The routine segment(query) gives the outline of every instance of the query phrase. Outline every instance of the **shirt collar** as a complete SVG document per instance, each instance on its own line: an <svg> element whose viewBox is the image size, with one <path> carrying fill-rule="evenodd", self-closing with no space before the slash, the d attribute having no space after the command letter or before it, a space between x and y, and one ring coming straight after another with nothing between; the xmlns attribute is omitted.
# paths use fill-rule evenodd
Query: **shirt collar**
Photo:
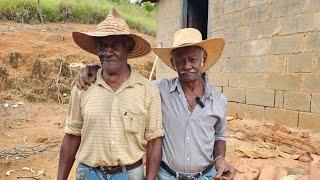
<svg viewBox="0 0 320 180"><path fill-rule="evenodd" d="M213 97L211 96L212 90L211 92L210 87L208 83L208 77L204 72L202 77L204 80L204 98ZM181 85L179 79L179 77L175 77L177 78L172 79L170 86L170 93L179 89L181 89L182 91Z"/></svg>
<svg viewBox="0 0 320 180"><path fill-rule="evenodd" d="M142 75L141 75L133 68L129 65L128 65L131 71L130 74L129 78L120 86L125 86L124 88L128 87L132 87L136 84L140 84L143 85L143 80ZM99 69L97 72L97 79L95 83L96 84L102 86L106 88L111 89L110 87L105 81L102 76L102 69Z"/></svg>

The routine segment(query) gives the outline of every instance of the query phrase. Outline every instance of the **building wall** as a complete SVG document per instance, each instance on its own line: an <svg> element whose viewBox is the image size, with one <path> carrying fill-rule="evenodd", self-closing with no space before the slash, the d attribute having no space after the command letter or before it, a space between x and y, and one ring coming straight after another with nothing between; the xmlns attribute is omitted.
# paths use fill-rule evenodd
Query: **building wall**
<svg viewBox="0 0 320 180"><path fill-rule="evenodd" d="M289 126L316 129L320 129L320 0L209 0L208 38L223 37L227 43L220 59L216 65L209 70L209 81L227 96L229 103L228 114L243 118L264 121L270 121ZM182 0L159 0L158 18L157 41L168 47L172 42L173 33L181 27L181 8ZM159 63L157 69L157 78L175 76L174 72L166 67L163 63Z"/></svg>

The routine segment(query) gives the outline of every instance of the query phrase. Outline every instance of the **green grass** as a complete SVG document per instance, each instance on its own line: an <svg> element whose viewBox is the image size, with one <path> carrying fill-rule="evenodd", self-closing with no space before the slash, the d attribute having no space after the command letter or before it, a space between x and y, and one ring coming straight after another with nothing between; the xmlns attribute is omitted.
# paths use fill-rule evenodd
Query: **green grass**
<svg viewBox="0 0 320 180"><path fill-rule="evenodd" d="M6 19L24 23L56 22L67 22L88 23L92 23L96 24L105 19L110 7L116 8L119 13L126 21L130 27L144 33L155 36L156 32L156 10L149 12L142 7L135 4L131 4L125 0L39 0L40 2L38 5L38 0L0 0L0 19Z"/></svg>

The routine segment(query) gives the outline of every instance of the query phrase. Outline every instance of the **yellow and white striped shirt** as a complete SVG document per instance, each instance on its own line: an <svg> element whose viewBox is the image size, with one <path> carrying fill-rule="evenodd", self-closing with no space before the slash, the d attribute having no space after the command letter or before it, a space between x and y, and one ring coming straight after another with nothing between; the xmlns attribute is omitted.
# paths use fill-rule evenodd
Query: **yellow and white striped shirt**
<svg viewBox="0 0 320 180"><path fill-rule="evenodd" d="M70 99L69 116L66 122L65 133L74 135L81 136L81 143L76 156L78 161L92 167L103 166L105 165L110 166L125 165L132 164L142 158L145 152L143 145L144 141L149 141L155 138L163 136L162 116L161 107L160 96L158 88L137 72L132 69L129 77L120 87L116 92L113 92L110 86L106 83L102 77L101 70L98 71L96 82L89 87L87 91L80 90L76 87L73 88Z"/></svg>

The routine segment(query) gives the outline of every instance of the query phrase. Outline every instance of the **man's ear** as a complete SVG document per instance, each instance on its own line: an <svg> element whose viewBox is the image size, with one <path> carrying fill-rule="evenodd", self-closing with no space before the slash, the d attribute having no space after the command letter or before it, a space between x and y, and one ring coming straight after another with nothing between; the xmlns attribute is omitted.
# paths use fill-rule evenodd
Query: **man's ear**
<svg viewBox="0 0 320 180"><path fill-rule="evenodd" d="M176 71L175 63L174 62L172 56L171 59L171 63L174 70Z"/></svg>

